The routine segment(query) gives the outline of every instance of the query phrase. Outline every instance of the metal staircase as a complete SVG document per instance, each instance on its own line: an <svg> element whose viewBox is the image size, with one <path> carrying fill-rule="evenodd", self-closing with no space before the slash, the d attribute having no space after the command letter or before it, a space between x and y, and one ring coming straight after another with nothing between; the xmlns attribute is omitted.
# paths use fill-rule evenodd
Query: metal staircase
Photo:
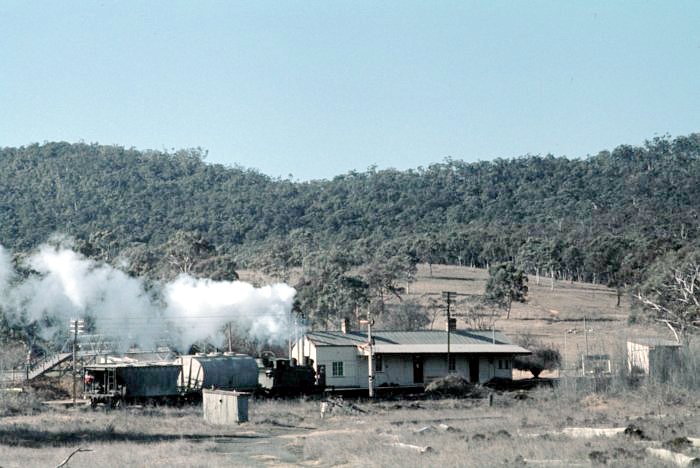
<svg viewBox="0 0 700 468"><path fill-rule="evenodd" d="M28 379L31 380L40 376L49 371L60 364L68 360L72 357L72 353L59 353L44 358L44 359L38 361L33 365L29 371L28 375Z"/></svg>
<svg viewBox="0 0 700 468"><path fill-rule="evenodd" d="M71 359L73 353L57 353L43 358L33 362L29 369L16 370L0 372L0 383L5 384L19 383L36 378L50 371L59 365Z"/></svg>

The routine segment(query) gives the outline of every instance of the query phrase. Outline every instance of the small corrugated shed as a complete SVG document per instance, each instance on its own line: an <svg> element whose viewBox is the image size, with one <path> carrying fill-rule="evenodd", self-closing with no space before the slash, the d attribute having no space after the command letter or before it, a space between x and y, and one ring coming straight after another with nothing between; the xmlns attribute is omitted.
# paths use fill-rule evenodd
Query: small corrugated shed
<svg viewBox="0 0 700 468"><path fill-rule="evenodd" d="M203 403L203 412L205 421L214 424L229 425L248 421L248 402L250 394L241 392L218 390L208 390L204 389L202 393Z"/></svg>
<svg viewBox="0 0 700 468"><path fill-rule="evenodd" d="M652 337L630 338L627 343L627 348L628 370L631 372L640 372L649 375L655 375L663 378L668 372L668 367L674 367L678 364L680 352L682 345L678 342L662 338Z"/></svg>

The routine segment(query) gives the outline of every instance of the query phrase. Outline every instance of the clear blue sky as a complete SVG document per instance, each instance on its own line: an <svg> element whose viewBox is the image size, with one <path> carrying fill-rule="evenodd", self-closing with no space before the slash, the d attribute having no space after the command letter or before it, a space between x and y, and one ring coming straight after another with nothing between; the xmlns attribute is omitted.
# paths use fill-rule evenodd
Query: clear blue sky
<svg viewBox="0 0 700 468"><path fill-rule="evenodd" d="M700 131L700 1L598 2L338 1L95 1L91 2L0 0L0 147L58 140L95 142L154 150L199 146L210 151L207 161L255 168L268 175L299 179L328 178L354 169L425 166L448 157L470 161L548 153L578 158L625 143L638 144L659 134L681 135Z"/></svg>

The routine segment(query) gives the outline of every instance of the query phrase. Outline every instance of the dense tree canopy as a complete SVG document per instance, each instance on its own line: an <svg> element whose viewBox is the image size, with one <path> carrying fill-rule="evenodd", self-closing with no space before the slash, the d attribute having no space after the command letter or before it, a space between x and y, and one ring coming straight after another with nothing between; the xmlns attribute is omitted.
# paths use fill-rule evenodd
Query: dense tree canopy
<svg viewBox="0 0 700 468"><path fill-rule="evenodd" d="M547 275L551 280L590 280L622 289L641 281L645 267L668 252L675 251L700 238L700 133L685 137L653 139L641 147L623 146L581 160L546 155L472 163L452 160L408 171L372 169L340 175L331 180L303 182L271 178L252 170L207 163L200 148L171 153L92 144L49 143L0 149L0 243L16 252L28 251L56 233L71 235L88 256L110 262L122 261L133 275L168 276L186 268L198 275L235 278L234 266L262 268L279 279L288 279L292 268L303 267L306 282L346 294L349 303L382 306L384 296L397 294L399 283L410 278L416 261L483 266L510 260L527 273ZM331 306L320 296L314 298L320 310Z"/></svg>

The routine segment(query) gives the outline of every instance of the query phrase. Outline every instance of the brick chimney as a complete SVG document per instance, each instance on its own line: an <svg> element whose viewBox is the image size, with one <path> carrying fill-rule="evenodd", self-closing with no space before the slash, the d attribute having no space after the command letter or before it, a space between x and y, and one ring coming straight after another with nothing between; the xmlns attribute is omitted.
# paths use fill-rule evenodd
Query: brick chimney
<svg viewBox="0 0 700 468"><path fill-rule="evenodd" d="M341 330L343 334L347 334L349 330L349 321L347 318L343 318L341 322Z"/></svg>

